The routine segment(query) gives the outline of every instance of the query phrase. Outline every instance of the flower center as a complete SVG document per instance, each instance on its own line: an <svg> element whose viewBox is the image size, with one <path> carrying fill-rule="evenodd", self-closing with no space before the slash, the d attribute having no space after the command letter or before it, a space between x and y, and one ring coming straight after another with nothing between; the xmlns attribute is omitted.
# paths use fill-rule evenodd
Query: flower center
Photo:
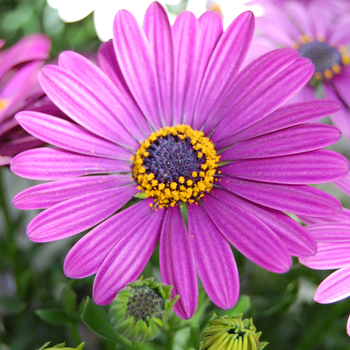
<svg viewBox="0 0 350 350"><path fill-rule="evenodd" d="M129 300L127 305L127 309L126 318L130 317L134 317L136 321L141 320L146 321L147 316L150 318L155 317L161 319L163 318L164 308L164 301L160 295L156 291L152 289L148 286L134 287L134 294Z"/></svg>
<svg viewBox="0 0 350 350"><path fill-rule="evenodd" d="M324 42L318 41L312 41L310 38L306 37L301 39L301 45L298 44L297 47L301 57L305 57L310 59L315 66L314 78L318 80L327 79L332 79L335 74L339 74L341 72L342 66L349 64L349 58L340 48L334 47Z"/></svg>
<svg viewBox="0 0 350 350"><path fill-rule="evenodd" d="M179 201L191 203L203 196L204 191L209 192L212 187L219 157L216 153L213 143L201 132L194 130L190 127L185 125L179 125L175 127L168 127L159 130L151 135L141 146L137 152L134 161L134 166L133 170L135 179L138 181L140 190L144 190L147 197L154 197L159 208L173 206Z"/></svg>

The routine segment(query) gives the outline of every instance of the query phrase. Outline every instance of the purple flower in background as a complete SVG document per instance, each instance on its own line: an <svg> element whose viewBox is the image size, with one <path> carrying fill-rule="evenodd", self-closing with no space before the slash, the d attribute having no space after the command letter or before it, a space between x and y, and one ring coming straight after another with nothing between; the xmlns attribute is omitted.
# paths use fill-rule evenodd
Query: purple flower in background
<svg viewBox="0 0 350 350"><path fill-rule="evenodd" d="M314 300L319 303L326 304L335 302L346 298L350 296L350 258L349 254L350 244L350 210L344 208L342 212L336 215L330 220L325 220L318 218L311 218L312 224L305 227L309 233L317 242L317 254L313 256L299 258L300 262L310 268L320 270L339 269L327 277L319 286L314 296ZM347 323L347 332L350 337L350 316ZM311 221L307 217L306 222Z"/></svg>
<svg viewBox="0 0 350 350"><path fill-rule="evenodd" d="M81 278L95 274L94 301L99 304L109 304L119 290L139 276L160 239L160 269L163 282L174 286L173 293L181 296L174 310L181 318L190 318L195 311L197 302L197 271L205 289L213 302L222 308L230 308L236 303L239 293L239 276L230 243L249 259L268 270L279 273L287 271L292 263L291 256L309 256L316 252L316 244L304 228L282 211L313 216L329 216L337 213L341 206L335 198L306 184L336 181L348 173L349 162L336 152L320 149L340 139L339 129L309 121L337 111L340 105L335 101L319 100L281 106L308 82L313 73L313 64L293 49L276 50L265 55L240 71L254 32L254 18L251 12L242 13L223 33L221 15L208 11L198 19L190 12L181 12L172 28L163 9L156 1L147 10L142 28L127 10L118 11L114 23L114 39L102 45L98 53L98 67L82 56L73 52L63 52L59 57L59 66L45 66L39 74L39 80L46 94L74 123L41 113L28 111L17 114L17 119L25 131L57 147L29 150L18 155L10 162L13 173L27 178L54 181L38 185L19 193L13 201L15 207L23 209L46 209L31 221L27 229L28 238L37 242L48 242L71 236L96 226L74 245L66 257L64 269L66 275L73 278ZM124 210L116 212L140 192L144 199ZM181 213L181 206L188 209L188 228Z"/></svg>
<svg viewBox="0 0 350 350"><path fill-rule="evenodd" d="M22 129L14 117L15 113L23 109L30 109L44 111L53 111L57 109L47 98L42 99L44 93L38 82L37 75L44 62L48 57L51 43L49 38L41 34L31 34L22 39L10 48L0 52L0 166L9 164L12 157L16 154L23 151L43 144L43 142L33 137ZM4 41L0 41L0 48L4 45Z"/></svg>
<svg viewBox="0 0 350 350"><path fill-rule="evenodd" d="M295 1L306 5L312 3L317 6L321 7L329 12L328 14L332 17L342 15L346 12L350 11L350 4L348 0L297 0ZM277 6L282 8L286 5L284 4L291 0L254 0L250 2L253 4L258 4L263 6L269 9L270 5Z"/></svg>
<svg viewBox="0 0 350 350"><path fill-rule="evenodd" d="M339 128L345 137L350 138L350 65L350 59L348 49L350 42L350 17L344 15L341 22L337 23L330 20L327 12L318 5L313 3L307 6L295 1L287 1L285 5L285 10L276 7L269 11L263 16L257 19L257 27L259 35L253 43L250 54L253 58L277 48L292 47L297 48L301 56L311 59L315 66L315 73L306 86L295 97L293 101L303 101L312 99L321 94L326 98L338 101L344 107L331 115L332 123Z"/></svg>

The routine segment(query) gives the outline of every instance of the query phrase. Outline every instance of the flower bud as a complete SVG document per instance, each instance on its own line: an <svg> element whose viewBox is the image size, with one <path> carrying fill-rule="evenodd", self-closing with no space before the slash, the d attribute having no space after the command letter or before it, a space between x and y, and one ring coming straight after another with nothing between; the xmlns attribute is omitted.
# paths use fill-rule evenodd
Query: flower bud
<svg viewBox="0 0 350 350"><path fill-rule="evenodd" d="M265 342L260 342L259 339L261 332L256 332L256 328L253 324L253 319L246 319L242 320L242 314L235 315L234 317L227 316L217 317L215 313L209 321L207 325L203 330L200 337L199 350L226 350L230 349L239 350L261 350L269 343Z"/></svg>
<svg viewBox="0 0 350 350"><path fill-rule="evenodd" d="M152 340L165 325L171 314L175 303L180 296L175 296L170 302L170 294L173 287L162 283L155 282L152 277L144 280L141 278L134 282L130 283L124 288L119 291L112 303L110 314L116 330L123 335L133 341L142 341L146 342Z"/></svg>

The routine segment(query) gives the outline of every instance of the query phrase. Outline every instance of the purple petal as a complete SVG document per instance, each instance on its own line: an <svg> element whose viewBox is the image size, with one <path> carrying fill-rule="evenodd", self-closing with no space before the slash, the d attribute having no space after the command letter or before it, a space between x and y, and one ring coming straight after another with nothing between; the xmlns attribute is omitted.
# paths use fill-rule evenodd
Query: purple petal
<svg viewBox="0 0 350 350"><path fill-rule="evenodd" d="M342 66L342 71L339 75L335 75L332 79L332 84L334 87L336 91L343 101L349 106L350 106L350 92L348 88L348 87L350 83L350 67L344 66L343 68Z"/></svg>
<svg viewBox="0 0 350 350"><path fill-rule="evenodd" d="M133 154L125 148L108 141L97 136L78 125L62 119L36 112L24 111L26 112L20 112L15 116L21 126L27 131L36 137L46 142L70 151L93 156L129 160Z"/></svg>
<svg viewBox="0 0 350 350"><path fill-rule="evenodd" d="M306 229L312 236L317 242L340 242L345 241L350 242L350 220L349 223L336 222L315 224L306 226Z"/></svg>
<svg viewBox="0 0 350 350"><path fill-rule="evenodd" d="M40 146L44 144L42 141L37 139L32 136L26 136L26 133L24 133L23 137L7 142L6 142L2 144L0 142L0 157L9 156L13 156L16 154L26 150Z"/></svg>
<svg viewBox="0 0 350 350"><path fill-rule="evenodd" d="M83 278L95 274L98 270L106 257L116 244L136 225L150 213L150 209L149 204L154 202L152 198L133 205L108 219L96 227L88 233L76 243L66 256L64 264L64 271L65 275L71 278Z"/></svg>
<svg viewBox="0 0 350 350"><path fill-rule="evenodd" d="M273 112L295 94L309 81L312 76L314 71L314 67L310 60L305 58L300 58L270 79L264 84L260 84L259 87L250 88L249 95L246 91L247 96L243 101L228 112L211 137L212 141L217 142L226 137L228 137L258 122Z"/></svg>
<svg viewBox="0 0 350 350"><path fill-rule="evenodd" d="M98 50L97 55L97 61L98 65L112 81L113 81L117 88L122 94L124 99L133 105L138 109L137 113L141 113L126 83L122 72L118 62L116 56L113 45L112 39L108 41L101 44Z"/></svg>
<svg viewBox="0 0 350 350"><path fill-rule="evenodd" d="M117 59L129 88L142 112L155 130L161 128L164 121L161 114L161 110L159 98L159 89L154 61L151 49L146 36L136 20L131 13L125 10L119 10L115 17L113 30L114 34L113 41Z"/></svg>
<svg viewBox="0 0 350 350"><path fill-rule="evenodd" d="M130 100L132 99L125 100L125 94L120 93L109 77L99 68L88 59L77 53L70 51L64 51L59 56L59 65L66 70L85 82L88 86L92 87L102 95L106 104L106 105L115 107L116 111L116 117L119 121L137 140L142 141L144 140L146 134L150 132L145 118L135 104Z"/></svg>
<svg viewBox="0 0 350 350"><path fill-rule="evenodd" d="M55 180L92 174L104 173L127 172L131 172L131 164L125 161L120 160L110 159L81 155L58 149L50 148L39 148L22 152L11 160L11 169L15 174L19 176L36 180Z"/></svg>
<svg viewBox="0 0 350 350"><path fill-rule="evenodd" d="M342 133L346 138L350 139L350 115L349 108L342 100L332 87L325 83L324 86L324 93L326 98L335 100L336 101L340 103L342 107L338 112L333 113L330 117L333 124L340 129Z"/></svg>
<svg viewBox="0 0 350 350"><path fill-rule="evenodd" d="M336 271L327 277L319 286L315 293L314 300L319 303L324 304L332 303L346 298L350 296L350 267L346 267L348 268L343 268Z"/></svg>
<svg viewBox="0 0 350 350"><path fill-rule="evenodd" d="M157 2L153 2L148 8L145 15L143 27L149 43L155 64L157 80L158 80L159 96L162 113L164 119L165 125L172 125L172 116L174 72L174 49L172 31L167 15L162 5Z"/></svg>
<svg viewBox="0 0 350 350"><path fill-rule="evenodd" d="M313 184L331 182L343 178L349 171L349 163L347 159L341 155L335 152L327 150L318 150L310 152L280 157L245 160L239 160L224 166L220 169L222 173L231 176L253 180L264 182L291 184Z"/></svg>
<svg viewBox="0 0 350 350"><path fill-rule="evenodd" d="M43 64L43 61L37 61L26 64L16 72L16 73L1 89L0 94L0 98L10 101L8 105L0 111L0 123L2 124L4 120L13 116L18 111L21 109L27 108L32 101L44 95L44 93L38 82L37 77L39 71Z"/></svg>
<svg viewBox="0 0 350 350"><path fill-rule="evenodd" d="M343 178L339 180L334 182L334 184L347 194L350 195L350 173Z"/></svg>
<svg viewBox="0 0 350 350"><path fill-rule="evenodd" d="M335 215L330 216L321 218L317 217L308 216L298 215L299 219L304 223L309 225L314 224L344 222L349 222L350 224L350 210L345 208L341 208L343 209Z"/></svg>
<svg viewBox="0 0 350 350"><path fill-rule="evenodd" d="M193 121L194 113L197 101L205 72L214 49L223 32L222 16L217 11L206 11L199 19L199 34L196 38L198 45L193 46L192 51L195 47L198 52L194 55L189 54L187 58L187 64L190 66L193 73L190 86L187 87L188 91L183 113L184 115L184 123L191 125L193 124L198 125L203 125L203 118L199 114L197 120ZM181 67L185 64L179 60L179 67ZM188 35L192 38L193 32Z"/></svg>
<svg viewBox="0 0 350 350"><path fill-rule="evenodd" d="M255 216L245 210L234 204L234 195L230 201L224 200L222 194L224 191L216 189L202 199L204 206L215 225L224 237L239 251L249 259L260 266L270 271L280 273L288 271L292 263L291 257L283 244L270 228Z"/></svg>
<svg viewBox="0 0 350 350"><path fill-rule="evenodd" d="M278 10L274 9L274 12L270 11L266 14L256 19L257 24L256 26L258 30L262 32L263 36L273 43L277 46L284 47L292 47L293 43L300 37L300 33L296 27L290 21L286 14L284 10Z"/></svg>
<svg viewBox="0 0 350 350"><path fill-rule="evenodd" d="M299 29L301 33L308 35L312 35L312 31L310 23L311 22L309 18L308 17L308 11L307 7L303 4L296 1L291 1L285 4L286 12L287 16L291 19L295 27Z"/></svg>
<svg viewBox="0 0 350 350"><path fill-rule="evenodd" d="M6 72L11 68L19 64L27 61L36 60L44 60L48 58L51 45L51 39L43 34L35 33L26 36L19 41L9 49L1 52L0 65L0 80Z"/></svg>
<svg viewBox="0 0 350 350"><path fill-rule="evenodd" d="M226 113L241 101L255 88L267 81L294 62L296 61L299 56L298 51L288 48L277 50L271 51L252 62L239 73L225 96L221 96L222 104L215 109L211 110L207 118L205 125L204 132L210 132L221 120L224 116L223 111Z"/></svg>
<svg viewBox="0 0 350 350"><path fill-rule="evenodd" d="M317 244L318 248L315 256L299 258L299 261L306 266L313 269L321 270L325 270L334 269L350 266L350 257L349 252L350 246L350 242L321 242Z"/></svg>
<svg viewBox="0 0 350 350"><path fill-rule="evenodd" d="M230 309L236 304L239 294L239 278L238 271L231 248L227 241L217 229L201 205L191 204L188 209L188 216L189 232L190 236L198 273L205 290L212 301L219 307L225 309ZM217 248L213 254L213 246Z"/></svg>
<svg viewBox="0 0 350 350"><path fill-rule="evenodd" d="M248 139L297 125L303 123L318 119L337 111L341 108L340 104L334 101L326 100L316 100L283 106L265 118L226 140L229 141L219 141L217 145L218 149L226 147L236 142Z"/></svg>
<svg viewBox="0 0 350 350"><path fill-rule="evenodd" d="M239 15L224 32L221 36L214 50L206 70L199 97L195 114L195 119L202 122L206 119L210 111L217 103L220 104L221 96L225 96L240 68L249 48L253 36L254 28L254 17L252 13L248 11ZM193 124L196 129L202 125Z"/></svg>
<svg viewBox="0 0 350 350"><path fill-rule="evenodd" d="M236 196L232 200L232 195L226 192L221 192L220 194L222 198L230 201L234 200L235 205L239 206L240 208L249 212L267 225L280 239L290 254L298 257L314 255L316 252L317 247L315 241L307 231L297 222L287 215L279 211L258 205Z"/></svg>
<svg viewBox="0 0 350 350"><path fill-rule="evenodd" d="M196 309L198 296L198 291L197 278L194 257L191 248L191 244L190 237L187 231L179 206L168 207L164 220L161 234L159 254L160 269L163 282L169 285L173 285L172 296L180 295L180 298L175 305L174 310L177 315L184 319L188 319L192 317Z"/></svg>
<svg viewBox="0 0 350 350"><path fill-rule="evenodd" d="M281 156L311 151L326 147L336 142L340 139L341 135L340 131L336 128L332 126L318 123L319 124L310 124L300 125L241 142L227 149L220 154L220 161L225 161L241 159L263 158Z"/></svg>
<svg viewBox="0 0 350 350"><path fill-rule="evenodd" d="M89 193L78 197L72 198L57 204L42 212L33 219L29 224L27 228L27 235L30 240L37 242L49 242L69 237L92 227L105 219L119 209L133 197L138 191L135 185L103 190L99 192Z"/></svg>
<svg viewBox="0 0 350 350"><path fill-rule="evenodd" d="M118 105L116 102L111 105L112 95L105 95L101 96L99 92L71 73L57 66L48 65L43 68L39 74L39 80L41 85L51 100L65 113L76 122L93 133L113 142L132 148L138 149L139 145L116 116L118 112Z"/></svg>
<svg viewBox="0 0 350 350"><path fill-rule="evenodd" d="M341 209L341 203L334 197L322 191L312 187L304 185L286 185L265 183L252 181L230 177L222 177L218 183L222 187L234 193L251 201L270 208L296 214L315 216L329 216L338 213Z"/></svg>
<svg viewBox="0 0 350 350"><path fill-rule="evenodd" d="M153 211L138 223L121 239L117 243L104 260L96 275L93 288L93 296L95 303L102 305L110 303L116 295L119 290L124 287L127 283L132 282L138 278L151 256L156 246L158 241L163 220L164 213L162 210L157 212Z"/></svg>
<svg viewBox="0 0 350 350"><path fill-rule="evenodd" d="M175 65L174 104L173 102L173 124L175 125L185 123L184 119L190 121L193 116L189 115L187 110L185 116L185 109L187 106L187 98L189 104L196 102L197 95L191 95L191 83L193 84L195 77L195 73L198 67L199 55L199 37L200 29L198 20L191 12L183 11L177 17L173 27L174 43ZM196 100L194 101L190 101L190 96ZM204 55L208 55L205 51Z"/></svg>
<svg viewBox="0 0 350 350"><path fill-rule="evenodd" d="M16 195L13 200L13 206L19 209L25 210L40 209L44 209L55 205L66 200L94 192L98 192L107 189L121 186L129 183L134 180L127 175L111 175L109 176L93 176L63 180L36 185L21 192Z"/></svg>

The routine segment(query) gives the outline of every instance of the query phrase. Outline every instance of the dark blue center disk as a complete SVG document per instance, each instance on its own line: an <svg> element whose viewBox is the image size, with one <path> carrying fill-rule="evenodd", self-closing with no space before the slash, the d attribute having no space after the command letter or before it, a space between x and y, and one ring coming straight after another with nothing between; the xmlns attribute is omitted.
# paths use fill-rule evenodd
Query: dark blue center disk
<svg viewBox="0 0 350 350"><path fill-rule="evenodd" d="M155 176L155 180L157 180L161 183L165 183L178 182L179 177L184 177L185 181L191 179L195 183L198 177L193 178L191 173L196 172L198 175L201 170L202 172L201 166L206 160L204 155L200 158L196 157L200 151L193 150L190 137L183 140L177 136L168 135L163 138L159 138L151 144L151 146L146 150L149 152L149 156L143 159L143 164L147 174L153 173Z"/></svg>
<svg viewBox="0 0 350 350"><path fill-rule="evenodd" d="M340 66L342 65L341 57L341 53L336 49L329 45L325 43L317 42L312 42L301 45L299 49L300 56L303 57L309 58L315 66L315 72L323 73L327 69L331 70L333 65L336 64Z"/></svg>

